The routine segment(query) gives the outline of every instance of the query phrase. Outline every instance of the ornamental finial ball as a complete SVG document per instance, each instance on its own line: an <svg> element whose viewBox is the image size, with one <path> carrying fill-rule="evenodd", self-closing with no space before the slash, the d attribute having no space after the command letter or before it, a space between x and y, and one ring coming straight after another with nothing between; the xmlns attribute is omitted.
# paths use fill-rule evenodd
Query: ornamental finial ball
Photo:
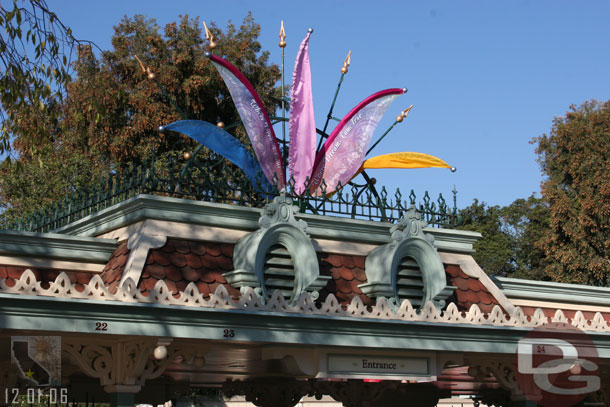
<svg viewBox="0 0 610 407"><path fill-rule="evenodd" d="M408 89L406 88L404 88L402 89L404 93L407 93L408 91Z"/></svg>
<svg viewBox="0 0 610 407"><path fill-rule="evenodd" d="M224 122L220 121L218 122L217 123L217 127L221 128L221 129L225 127L225 126Z"/></svg>
<svg viewBox="0 0 610 407"><path fill-rule="evenodd" d="M207 51L204 53L205 57L210 58L212 54L211 52Z"/></svg>
<svg viewBox="0 0 610 407"><path fill-rule="evenodd" d="M147 76L148 78L148 79L152 80L155 79L155 74L153 72L149 72Z"/></svg>
<svg viewBox="0 0 610 407"><path fill-rule="evenodd" d="M400 122L399 123L403 121L403 117L402 115L398 115L396 118L396 122Z"/></svg>
<svg viewBox="0 0 610 407"><path fill-rule="evenodd" d="M346 73L348 72L348 68L346 67L342 67L341 69L341 73L345 74Z"/></svg>
<svg viewBox="0 0 610 407"><path fill-rule="evenodd" d="M193 155L189 152L185 152L183 155L183 156L185 160L189 160L192 156Z"/></svg>
<svg viewBox="0 0 610 407"><path fill-rule="evenodd" d="M159 345L154 349L153 354L154 358L158 360L161 360L166 358L168 353L167 350L167 348L163 345Z"/></svg>
<svg viewBox="0 0 610 407"><path fill-rule="evenodd" d="M308 33L313 33L314 29L313 31L313 28L308 28Z"/></svg>
<svg viewBox="0 0 610 407"><path fill-rule="evenodd" d="M210 41L209 44L209 49L214 50L216 47L216 42L214 41Z"/></svg>
<svg viewBox="0 0 610 407"><path fill-rule="evenodd" d="M287 44L286 41L282 40L279 43L279 47L284 48L286 45Z"/></svg>
<svg viewBox="0 0 610 407"><path fill-rule="evenodd" d="M456 172L456 168L454 167L452 167L450 168L451 172Z"/></svg>
<svg viewBox="0 0 610 407"><path fill-rule="evenodd" d="M164 132L165 130L166 129L162 126L159 126L158 129L159 132Z"/></svg>

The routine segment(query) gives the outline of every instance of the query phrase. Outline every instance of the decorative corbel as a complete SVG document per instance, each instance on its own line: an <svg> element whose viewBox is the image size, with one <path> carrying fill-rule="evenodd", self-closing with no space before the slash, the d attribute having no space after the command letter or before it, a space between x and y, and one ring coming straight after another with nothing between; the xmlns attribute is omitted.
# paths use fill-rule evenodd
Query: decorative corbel
<svg viewBox="0 0 610 407"><path fill-rule="evenodd" d="M163 247L167 240L167 236L159 232L146 221L143 221L137 228L134 234L129 237L128 244L130 251L120 282L121 286L129 278L137 284L138 284L150 250Z"/></svg>

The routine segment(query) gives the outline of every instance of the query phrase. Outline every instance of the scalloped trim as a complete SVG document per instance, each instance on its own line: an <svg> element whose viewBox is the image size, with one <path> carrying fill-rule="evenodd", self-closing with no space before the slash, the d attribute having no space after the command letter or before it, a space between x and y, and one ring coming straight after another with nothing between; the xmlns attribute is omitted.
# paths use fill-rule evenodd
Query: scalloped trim
<svg viewBox="0 0 610 407"><path fill-rule="evenodd" d="M286 301L279 291L275 291L269 300L263 301L251 287L246 288L238 300L233 300L223 285L218 286L215 292L206 299L192 281L176 298L170 291L164 281L158 281L147 297L141 293L132 279L127 278L114 295L109 291L99 275L94 276L82 291L78 291L65 272L60 273L48 289L43 289L32 271L28 268L21 276L12 288L6 285L6 279L0 280L0 293L92 300L163 304L170 305L220 309L292 313L322 316L335 316L438 323L481 325L508 327L535 327L552 322L569 324L585 331L610 332L610 323L604 319L601 313L597 312L592 320L587 320L582 312L578 310L572 319L566 317L562 310L557 310L553 317L546 317L539 307L531 317L525 315L521 307L515 307L514 313L506 314L497 304L489 314L483 313L475 303L467 312L461 312L453 302L443 311L439 311L430 301L420 310L415 310L408 300L404 300L398 308L384 298L378 298L375 306L367 307L357 295L347 307L343 307L332 293L321 303L317 305L308 293L302 293L292 305Z"/></svg>

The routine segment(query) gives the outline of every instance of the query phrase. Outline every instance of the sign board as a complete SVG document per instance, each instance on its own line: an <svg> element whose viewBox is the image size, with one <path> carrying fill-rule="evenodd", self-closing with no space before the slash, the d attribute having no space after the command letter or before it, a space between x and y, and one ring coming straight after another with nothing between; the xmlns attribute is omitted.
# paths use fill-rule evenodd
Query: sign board
<svg viewBox="0 0 610 407"><path fill-rule="evenodd" d="M372 377L383 376L402 376L406 377L431 376L429 358L423 357L397 357L366 355L337 355L329 354L327 357L327 373L332 375L337 374Z"/></svg>

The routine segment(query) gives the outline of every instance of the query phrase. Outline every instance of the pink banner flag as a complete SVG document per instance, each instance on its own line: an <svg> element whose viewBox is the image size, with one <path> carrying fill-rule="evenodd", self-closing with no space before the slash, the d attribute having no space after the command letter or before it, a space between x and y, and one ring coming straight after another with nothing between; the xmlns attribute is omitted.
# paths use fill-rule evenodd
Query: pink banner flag
<svg viewBox="0 0 610 407"><path fill-rule="evenodd" d="M227 86L246 131L251 141L253 149L265 176L272 185L275 181L279 190L285 186L284 171L281 153L272 126L261 99L245 76L231 64L225 60L210 54L210 60L214 64Z"/></svg>
<svg viewBox="0 0 610 407"><path fill-rule="evenodd" d="M360 168L365 156L375 129L388 107L397 96L404 93L405 89L388 89L374 94L365 99L354 108L343 118L332 132L324 144L322 149L317 154L311 179L311 191L318 195L323 194L320 185L324 179L326 186L326 195L334 192L340 183L344 186Z"/></svg>
<svg viewBox="0 0 610 407"><path fill-rule="evenodd" d="M290 91L291 106L289 124L290 145L288 166L295 183L295 193L300 194L304 191L306 179L311 175L315 158L316 142L316 128L314 114L309 53L309 39L312 32L308 32L301 44L295 63Z"/></svg>

